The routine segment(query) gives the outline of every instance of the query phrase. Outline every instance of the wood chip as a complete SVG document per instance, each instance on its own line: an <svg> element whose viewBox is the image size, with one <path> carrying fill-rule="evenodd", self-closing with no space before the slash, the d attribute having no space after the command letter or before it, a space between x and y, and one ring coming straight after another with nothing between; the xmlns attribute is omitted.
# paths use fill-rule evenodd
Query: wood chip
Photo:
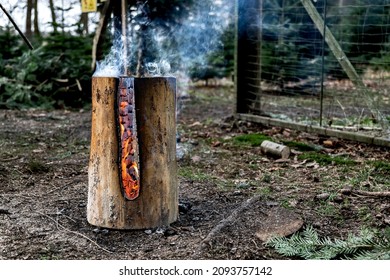
<svg viewBox="0 0 390 280"><path fill-rule="evenodd" d="M265 242L274 237L283 237L288 236L300 230L304 223L301 217L300 217L290 210L280 207L275 207L273 210L267 213L268 215L261 225L263 226L256 231L255 236L261 240L261 241Z"/></svg>

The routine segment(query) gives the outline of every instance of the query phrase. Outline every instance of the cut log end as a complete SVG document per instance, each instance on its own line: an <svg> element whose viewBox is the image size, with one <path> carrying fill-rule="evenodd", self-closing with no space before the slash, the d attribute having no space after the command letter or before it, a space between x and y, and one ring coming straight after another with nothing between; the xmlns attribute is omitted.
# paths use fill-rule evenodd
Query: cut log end
<svg viewBox="0 0 390 280"><path fill-rule="evenodd" d="M272 157L285 159L289 158L290 152L290 148L286 146L279 144L276 143L271 141L266 140L262 142L261 146L261 150L264 154L272 156Z"/></svg>

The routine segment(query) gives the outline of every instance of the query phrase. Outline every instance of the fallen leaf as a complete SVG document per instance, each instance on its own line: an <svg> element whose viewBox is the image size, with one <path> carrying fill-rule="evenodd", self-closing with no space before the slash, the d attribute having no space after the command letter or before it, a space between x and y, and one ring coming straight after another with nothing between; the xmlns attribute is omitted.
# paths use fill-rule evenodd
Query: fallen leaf
<svg viewBox="0 0 390 280"><path fill-rule="evenodd" d="M257 230L255 234L261 241L265 242L274 237L283 237L288 236L298 231L302 227L304 223L302 219L297 215L293 212L287 209L280 207L274 207L268 214L264 220L261 227Z"/></svg>
<svg viewBox="0 0 390 280"><path fill-rule="evenodd" d="M333 141L329 140L325 140L323 143L323 146L328 147L334 147L334 145Z"/></svg>
<svg viewBox="0 0 390 280"><path fill-rule="evenodd" d="M221 145L222 143L219 141L215 141L211 143L212 147L217 147Z"/></svg>
<svg viewBox="0 0 390 280"><path fill-rule="evenodd" d="M188 126L189 127L201 126L202 124L198 121L197 121L193 123Z"/></svg>
<svg viewBox="0 0 390 280"><path fill-rule="evenodd" d="M192 162L196 163L201 161L201 160L200 156L194 155L196 156L194 156L191 158Z"/></svg>

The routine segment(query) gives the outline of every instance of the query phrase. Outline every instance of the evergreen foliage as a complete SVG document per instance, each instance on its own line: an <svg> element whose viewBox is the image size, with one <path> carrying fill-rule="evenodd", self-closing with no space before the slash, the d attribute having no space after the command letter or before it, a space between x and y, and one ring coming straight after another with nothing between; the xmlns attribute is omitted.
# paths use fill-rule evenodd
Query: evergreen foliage
<svg viewBox="0 0 390 280"><path fill-rule="evenodd" d="M262 79L278 84L283 92L286 84L291 81L296 82L306 79L314 78L306 87L312 86L319 83L319 74L322 70L322 49L323 37L299 1L289 0L268 0L263 2L261 31L262 35L261 47ZM326 0L326 17L325 22L358 72L362 73L369 67L376 69L388 69L390 59L389 54L389 35L390 21L388 0L371 1L367 0L344 1L341 7L339 0ZM324 68L327 74L337 78L343 78L347 77L326 43L324 49ZM312 1L320 15L324 17L325 0Z"/></svg>
<svg viewBox="0 0 390 280"><path fill-rule="evenodd" d="M290 237L276 237L269 240L266 245L275 249L280 254L289 257L296 257L306 259L320 259L324 260L337 259L390 259L390 244L389 235L387 234L380 236L372 231L366 230L362 230L359 235L349 235L345 240L337 239L332 240L328 237L321 238L315 230L311 226L307 226L303 232L294 234Z"/></svg>
<svg viewBox="0 0 390 280"><path fill-rule="evenodd" d="M41 38L33 38L35 50L29 52L20 37L9 27L0 29L0 108L16 108L36 106L51 107L81 107L90 101L90 68L92 37L82 35L80 26L65 26L64 17L56 23L51 23L62 33L43 34ZM168 59L173 71L181 71L184 64L190 77L196 80L204 80L229 76L233 73L235 33L233 22L221 33L217 43L208 41L213 31L221 32L220 27L215 19L220 11L211 9L214 1L150 0L148 1L134 1L130 10L132 31L138 33L130 51L136 54L138 49L143 49L143 58L145 64L161 60ZM263 2L261 25L262 38L261 63L262 79L278 84L283 91L288 82L306 80L306 88L317 84L321 65L322 37L298 0L268 0ZM368 67L388 70L390 63L388 30L390 25L389 6L388 0L381 0L374 4L367 0L359 0L352 6L348 0L341 10L335 0L328 0L327 23L337 39L341 40L343 49L356 67L362 71ZM340 75L342 70L326 46L325 51L325 68L330 75ZM324 0L319 0L314 3L319 13L323 14ZM200 10L207 11L200 16L201 22L192 21ZM55 7L60 14L71 8L67 7ZM130 64L134 67L138 63L139 57L134 56ZM189 22L188 28L179 29L185 21ZM159 35L169 39L161 43ZM189 59L183 60L184 55Z"/></svg>
<svg viewBox="0 0 390 280"><path fill-rule="evenodd" d="M189 75L191 79L196 80L205 80L207 85L208 79L229 77L233 74L234 70L234 25L232 22L227 28L221 35L221 45L216 49L211 52L206 58L206 63L195 63L189 70Z"/></svg>
<svg viewBox="0 0 390 280"><path fill-rule="evenodd" d="M80 36L76 36L66 33L62 34L58 33L43 38L41 42L37 42L40 46L31 51L22 48L14 50L10 48L5 56L3 51L0 59L0 107L6 108L13 108L34 107L55 108L67 106L74 107L81 107L90 101L90 81L91 71L90 67L91 55L91 44L92 38ZM0 31L0 42L11 35Z"/></svg>

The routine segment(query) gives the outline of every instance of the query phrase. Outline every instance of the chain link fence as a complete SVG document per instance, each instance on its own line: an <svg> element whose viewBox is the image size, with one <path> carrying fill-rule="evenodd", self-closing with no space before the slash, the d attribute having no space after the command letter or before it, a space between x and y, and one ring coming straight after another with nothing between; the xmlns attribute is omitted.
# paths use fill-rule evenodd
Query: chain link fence
<svg viewBox="0 0 390 280"><path fill-rule="evenodd" d="M239 0L237 8L237 50L236 65L237 99L237 112L242 114L259 115L303 125L317 126L384 137L389 137L388 125L390 114L390 1L344 0Z"/></svg>

